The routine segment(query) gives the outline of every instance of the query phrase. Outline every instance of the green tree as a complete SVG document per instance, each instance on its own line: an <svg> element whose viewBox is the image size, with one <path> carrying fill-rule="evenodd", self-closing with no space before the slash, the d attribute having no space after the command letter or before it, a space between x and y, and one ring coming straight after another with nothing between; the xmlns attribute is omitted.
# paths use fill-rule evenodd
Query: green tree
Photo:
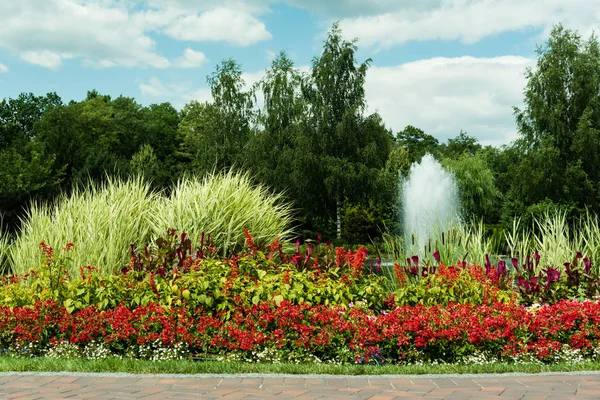
<svg viewBox="0 0 600 400"><path fill-rule="evenodd" d="M130 168L132 173L142 176L143 178L152 180L156 178L160 171L159 162L152 147L146 143L140 147L139 151L134 154L130 162Z"/></svg>
<svg viewBox="0 0 600 400"><path fill-rule="evenodd" d="M526 71L525 105L523 109L514 108L520 136L516 146L523 155L518 165L512 168L513 182L511 186L510 201L514 204L521 203L523 207L538 203L547 199L557 204L575 203L580 208L588 206L598 211L599 206L600 162L600 46L594 34L585 43L577 33L559 26L554 27L546 44L538 48L537 67Z"/></svg>
<svg viewBox="0 0 600 400"><path fill-rule="evenodd" d="M410 157L411 163L420 161L423 156L427 153L436 154L439 147L439 141L431 135L427 134L422 130L413 126L409 125L404 130L397 133L397 142L407 150Z"/></svg>
<svg viewBox="0 0 600 400"><path fill-rule="evenodd" d="M245 90L245 82L242 77L241 65L232 59L226 59L218 65L213 73L207 79L212 94L214 105L218 113L216 141L211 147L217 161L216 168L221 169L237 164L243 164L244 158L244 151L248 143L251 131L251 123L254 115L253 108L253 92Z"/></svg>
<svg viewBox="0 0 600 400"><path fill-rule="evenodd" d="M448 139L448 143L441 146L441 151L446 157L455 158L460 156L465 153L474 156L478 151L482 149L481 145L475 137L469 136L465 131L461 131L459 135L454 138Z"/></svg>
<svg viewBox="0 0 600 400"><path fill-rule="evenodd" d="M21 94L15 99L3 99L0 103L0 220L11 229L15 228L24 207L32 197L46 197L54 193L62 179L62 170L52 170L53 157L45 155L44 145L36 136L34 127L47 110L62 106L62 100L54 93L50 93L45 96L35 96L31 94Z"/></svg>
<svg viewBox="0 0 600 400"><path fill-rule="evenodd" d="M457 158L444 158L443 163L455 176L459 190L461 209L464 218L468 220L474 219L479 220L483 218L486 222L497 221L499 216L499 209L500 193L496 187L493 173L480 153L475 155L471 155L465 152Z"/></svg>
<svg viewBox="0 0 600 400"><path fill-rule="evenodd" d="M364 119L363 115L366 104L364 85L370 59L358 65L355 58L357 40L347 41L343 39L338 25L334 24L324 44L322 55L313 59L311 72L301 87L309 106L309 125L307 129L309 148L304 148L302 152L306 158L306 165L310 165L312 172L309 176L314 176L317 183L324 185L320 191L324 196L321 201L322 209L328 218L335 214L337 236L341 237L342 208L345 201L353 203L372 192L375 179L387 159L391 142L391 135L383 126L378 116Z"/></svg>
<svg viewBox="0 0 600 400"><path fill-rule="evenodd" d="M259 114L258 123L264 128L251 137L246 157L254 172L257 179L278 191L284 191L293 196L300 195L294 181L289 178L292 173L296 157L297 141L303 127L303 121L306 114L306 107L300 91L301 75L285 52L281 52L273 61L271 67L267 69L265 75L257 85L264 98L264 107Z"/></svg>
<svg viewBox="0 0 600 400"><path fill-rule="evenodd" d="M184 106L181 112L181 119L178 128L178 134L181 144L179 153L189 167L194 171L201 174L206 173L216 168L220 165L225 165L223 160L218 157L223 157L222 152L217 150L220 142L219 121L219 114L217 109L212 103L201 103L193 101Z"/></svg>

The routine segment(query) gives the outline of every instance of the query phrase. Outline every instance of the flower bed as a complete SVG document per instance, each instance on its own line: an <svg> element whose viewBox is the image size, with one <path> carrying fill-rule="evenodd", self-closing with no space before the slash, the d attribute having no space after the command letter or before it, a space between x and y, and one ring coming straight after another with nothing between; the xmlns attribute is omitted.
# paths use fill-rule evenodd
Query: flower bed
<svg viewBox="0 0 600 400"><path fill-rule="evenodd" d="M178 236L172 230L166 238L158 240L153 248L136 253L131 249L131 263L113 275L101 275L94 267L81 267L80 277L71 277L62 267L61 257L67 256L73 244L68 244L58 256L50 246L42 244L44 263L26 275L5 278L0 290L0 349L5 355L101 358L112 356L164 360L194 357L260 361L313 361L343 363L395 363L530 361L545 362L596 359L600 356L600 303L584 298L597 294L597 276L592 274L591 261L572 262L566 284L549 268L545 274L533 276L530 259L522 268L516 264L514 276L504 264L479 266L460 263L456 266L420 265L417 257L407 260L407 266L395 265L396 289L391 293L380 270L364 267L366 252L363 247L353 252L321 243L286 255L277 241L267 248L259 248L247 232L247 248L244 253L226 258L218 257L207 238L194 250L185 234ZM547 305L529 307L530 302L545 298L551 300ZM573 293L582 293L580 300L565 299Z"/></svg>
<svg viewBox="0 0 600 400"><path fill-rule="evenodd" d="M488 361L509 361L535 359L547 362L568 359L597 358L600 338L600 303L562 300L556 304L529 310L516 304L469 305L452 303L447 306L401 306L388 313L376 315L362 306L353 307L296 305L284 300L277 306L273 301L238 307L227 317L224 312L213 314L200 310L174 307L169 309L156 304L131 309L121 306L102 312L93 306L71 313L52 300L37 303L32 307L14 308L0 307L0 347L4 353L15 356L74 355L90 358L118 356L154 359L173 359L197 355L208 355L253 361L304 361L396 363L433 362L462 362L482 358Z"/></svg>

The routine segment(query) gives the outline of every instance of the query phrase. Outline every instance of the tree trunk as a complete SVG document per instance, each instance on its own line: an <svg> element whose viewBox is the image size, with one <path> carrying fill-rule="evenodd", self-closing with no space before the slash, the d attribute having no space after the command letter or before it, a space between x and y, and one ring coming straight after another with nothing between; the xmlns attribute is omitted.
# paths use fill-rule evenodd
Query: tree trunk
<svg viewBox="0 0 600 400"><path fill-rule="evenodd" d="M337 218L337 239L341 239L341 202L339 198L336 200Z"/></svg>

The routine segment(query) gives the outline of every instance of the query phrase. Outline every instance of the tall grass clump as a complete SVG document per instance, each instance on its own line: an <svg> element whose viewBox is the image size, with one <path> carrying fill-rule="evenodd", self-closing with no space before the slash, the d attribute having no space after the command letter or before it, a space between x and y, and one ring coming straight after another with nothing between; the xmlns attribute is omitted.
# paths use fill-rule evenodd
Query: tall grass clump
<svg viewBox="0 0 600 400"><path fill-rule="evenodd" d="M543 268L549 266L562 270L564 262L571 261L578 252L594 261L600 260L600 222L597 215L588 211L576 221L569 221L566 212L562 211L556 212L547 211L540 217L534 218L531 227L520 226L520 219L514 219L512 230L506 236L508 246L511 256L521 260L538 250L540 257L537 274Z"/></svg>
<svg viewBox="0 0 600 400"><path fill-rule="evenodd" d="M10 266L11 264L9 251L10 247L10 238L8 234L2 231L2 221L3 217L0 213L0 275L10 272Z"/></svg>
<svg viewBox="0 0 600 400"><path fill-rule="evenodd" d="M158 201L158 195L152 192L149 184L139 177L124 181L111 179L102 184L90 184L82 189L74 189L71 195L62 194L53 204L32 203L22 223L21 231L10 249L11 259L15 273L23 274L41 263L40 241L59 249L71 241L75 245L65 261L72 275L82 266L90 265L97 266L103 273L108 274L128 263L130 257L128 250L131 243L142 247L153 238Z"/></svg>
<svg viewBox="0 0 600 400"><path fill-rule="evenodd" d="M164 198L161 202L154 227L155 234L162 234L169 226L187 232L193 240L198 240L201 233L210 234L212 241L222 254L226 254L241 247L245 239L244 228L253 235L258 243L269 243L278 238L285 240L291 236L292 210L283 200L281 195L271 193L266 187L252 184L250 177L247 173L230 171L222 173L214 173L203 178L189 177L179 180L168 198Z"/></svg>
<svg viewBox="0 0 600 400"><path fill-rule="evenodd" d="M402 264L406 259L418 254L425 263L433 261L433 253L437 251L442 265L454 265L458 260L481 264L485 263L485 254L494 254L491 238L486 238L484 228L483 221L473 222L468 224L457 222L444 230L434 226L428 230L435 233L424 242L423 249L416 245L419 241L417 237L411 233L406 236L383 234L383 253Z"/></svg>

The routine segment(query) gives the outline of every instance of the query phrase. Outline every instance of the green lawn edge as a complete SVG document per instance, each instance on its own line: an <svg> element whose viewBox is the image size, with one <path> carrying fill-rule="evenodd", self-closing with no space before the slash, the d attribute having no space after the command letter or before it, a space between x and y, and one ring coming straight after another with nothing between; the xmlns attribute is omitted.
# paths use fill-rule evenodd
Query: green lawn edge
<svg viewBox="0 0 600 400"><path fill-rule="evenodd" d="M248 374L252 373L269 374L315 374L338 375L411 375L434 374L526 373L593 371L600 371L600 361L586 361L578 363L536 364L520 364L494 363L478 365L447 364L443 365L374 366L368 365L338 365L311 363L302 364L284 363L279 364L209 361L163 361L157 362L142 360L109 358L101 360L39 358L22 358L0 357L0 372L72 372L95 373L169 374Z"/></svg>

